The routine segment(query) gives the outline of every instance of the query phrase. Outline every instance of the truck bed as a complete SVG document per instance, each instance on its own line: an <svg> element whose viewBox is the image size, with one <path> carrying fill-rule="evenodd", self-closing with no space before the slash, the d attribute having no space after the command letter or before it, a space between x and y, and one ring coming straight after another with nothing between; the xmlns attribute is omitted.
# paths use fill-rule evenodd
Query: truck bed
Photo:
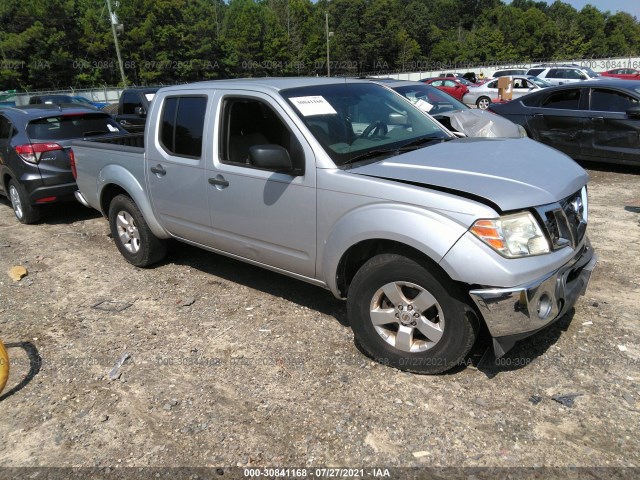
<svg viewBox="0 0 640 480"><path fill-rule="evenodd" d="M103 148L111 150L123 150L118 147L127 147L136 149L144 149L144 133L127 133L127 134L83 140L75 140L72 145L80 145L86 147L94 146L103 149Z"/></svg>
<svg viewBox="0 0 640 480"><path fill-rule="evenodd" d="M98 182L102 173L106 170L115 178L132 182L129 186L137 184L136 188L131 187L132 190L141 191L144 180L144 133L136 133L100 138L72 141L71 147L75 156L76 169L77 175L76 180L79 190L83 192L85 200L94 208L101 210L100 200L98 196Z"/></svg>

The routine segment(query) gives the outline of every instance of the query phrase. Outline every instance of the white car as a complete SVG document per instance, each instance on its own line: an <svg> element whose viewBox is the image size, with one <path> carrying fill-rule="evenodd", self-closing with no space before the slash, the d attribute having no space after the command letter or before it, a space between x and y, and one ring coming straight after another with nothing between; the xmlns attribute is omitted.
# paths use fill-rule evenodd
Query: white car
<svg viewBox="0 0 640 480"><path fill-rule="evenodd" d="M486 109L494 100L498 98L498 87L499 77L478 86L471 86L468 93L463 96L463 103L470 105L474 104L480 109ZM511 76L513 83L513 89L512 98L518 98L529 93L551 86L549 83L534 76L522 75L518 76Z"/></svg>
<svg viewBox="0 0 640 480"><path fill-rule="evenodd" d="M568 83L572 83L599 78L599 75L594 71L587 67L581 67L577 65L556 65L552 66L540 66L529 69L527 73L529 75L534 75L542 79L555 86Z"/></svg>

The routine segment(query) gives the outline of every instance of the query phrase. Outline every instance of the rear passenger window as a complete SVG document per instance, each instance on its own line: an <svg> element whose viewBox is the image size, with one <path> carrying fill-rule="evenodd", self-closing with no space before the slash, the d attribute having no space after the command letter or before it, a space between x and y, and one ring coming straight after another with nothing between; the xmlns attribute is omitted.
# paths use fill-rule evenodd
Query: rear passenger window
<svg viewBox="0 0 640 480"><path fill-rule="evenodd" d="M159 135L161 143L165 150L173 155L195 158L200 158L202 151L202 142L206 110L207 98L199 96L182 96L180 97L170 97L166 99L163 108Z"/></svg>
<svg viewBox="0 0 640 480"><path fill-rule="evenodd" d="M0 116L0 141L4 141L9 139L12 129L11 124L8 119L1 115Z"/></svg>
<svg viewBox="0 0 640 480"><path fill-rule="evenodd" d="M638 100L627 95L616 91L605 89L597 88L592 90L590 110L595 111L626 112L629 108L639 106Z"/></svg>
<svg viewBox="0 0 640 480"><path fill-rule="evenodd" d="M564 109L579 110L581 89L574 89L572 90L565 90L551 94L544 100L540 106L544 108L557 109Z"/></svg>
<svg viewBox="0 0 640 480"><path fill-rule="evenodd" d="M546 76L548 78L565 78L565 71L561 69L550 69Z"/></svg>

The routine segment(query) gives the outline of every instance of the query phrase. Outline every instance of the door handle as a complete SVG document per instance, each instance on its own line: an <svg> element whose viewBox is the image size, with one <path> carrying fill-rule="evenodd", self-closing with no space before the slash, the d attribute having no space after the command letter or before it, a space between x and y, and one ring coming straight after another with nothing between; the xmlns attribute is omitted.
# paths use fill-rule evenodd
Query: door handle
<svg viewBox="0 0 640 480"><path fill-rule="evenodd" d="M543 118L544 116L544 114L540 113L536 113L535 112L534 117L539 118Z"/></svg>
<svg viewBox="0 0 640 480"><path fill-rule="evenodd" d="M593 123L597 123L599 124L604 123L604 117L592 117L592 121Z"/></svg>
<svg viewBox="0 0 640 480"><path fill-rule="evenodd" d="M157 166L153 167L151 167L150 171L155 174L159 176L163 176L167 173L165 169L161 166L163 165L158 164Z"/></svg>
<svg viewBox="0 0 640 480"><path fill-rule="evenodd" d="M225 188L229 186L229 182L220 175L219 175L214 178L209 178L208 181L210 184L215 186Z"/></svg>

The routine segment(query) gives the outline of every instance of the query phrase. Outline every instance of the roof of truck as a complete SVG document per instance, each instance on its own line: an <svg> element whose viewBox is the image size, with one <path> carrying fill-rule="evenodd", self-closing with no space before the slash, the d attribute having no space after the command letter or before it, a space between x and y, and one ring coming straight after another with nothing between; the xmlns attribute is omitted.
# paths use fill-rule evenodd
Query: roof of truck
<svg viewBox="0 0 640 480"><path fill-rule="evenodd" d="M247 78L205 81L163 88L162 90L186 90L206 88L223 88L227 87L256 89L257 88L266 90L277 91L293 88L322 85L352 83L370 83L365 80L337 77L263 77L261 78Z"/></svg>

